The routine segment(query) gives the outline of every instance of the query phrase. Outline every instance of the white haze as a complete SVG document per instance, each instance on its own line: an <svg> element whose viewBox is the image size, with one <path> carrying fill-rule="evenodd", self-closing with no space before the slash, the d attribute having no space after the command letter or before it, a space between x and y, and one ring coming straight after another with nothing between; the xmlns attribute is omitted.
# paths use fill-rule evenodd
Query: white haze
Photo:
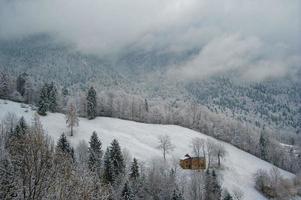
<svg viewBox="0 0 301 200"><path fill-rule="evenodd" d="M13 39L39 33L49 33L54 35L62 41L71 42L78 49L86 53L92 53L98 55L114 55L132 48L143 49L158 49L173 52L180 52L191 49L200 49L199 53L190 60L182 64L170 68L169 73L174 77L178 77L185 80L197 80L215 74L235 70L240 72L243 78L254 80L284 76L292 69L300 66L301 34L301 4L300 0L171 0L37 0L0 0L0 39Z"/></svg>

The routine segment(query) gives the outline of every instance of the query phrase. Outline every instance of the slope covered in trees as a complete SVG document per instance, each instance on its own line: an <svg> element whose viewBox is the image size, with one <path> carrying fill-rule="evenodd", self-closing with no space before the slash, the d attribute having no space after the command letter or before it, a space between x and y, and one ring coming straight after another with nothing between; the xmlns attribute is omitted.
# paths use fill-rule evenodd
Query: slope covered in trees
<svg viewBox="0 0 301 200"><path fill-rule="evenodd" d="M20 40L0 41L0 71L9 73L15 77L19 76L18 81L22 83L24 71L34 79L31 83L27 81L29 87L38 82L50 82L54 80L57 84L78 90L87 89L93 84L97 91L120 91L142 96L151 99L164 99L172 102L176 99L198 103L207 106L212 112L221 112L232 118L238 119L243 122L251 123L261 128L265 125L285 134L299 134L301 117L300 94L301 85L300 80L300 70L290 73L287 77L257 82L241 82L235 75L224 74L199 81L178 81L169 79L167 73L171 66L184 62L200 50L194 49L179 53L165 53L159 50L141 51L129 51L113 58L101 58L91 55L82 54L69 45L58 44L54 39L47 35L36 35ZM22 95L24 88L17 85ZM7 75L1 75L4 80ZM7 92L4 86L3 93Z"/></svg>
<svg viewBox="0 0 301 200"><path fill-rule="evenodd" d="M80 126L74 130L74 136L66 136L75 150L83 146L83 141L87 144L89 140L91 145L96 147L98 153L99 151L99 145L95 145L97 140L95 136L91 137L93 131L95 131L102 143L101 148L104 150L109 147L104 156L106 164L103 166L108 166L108 175L121 174L124 172L124 168L115 172L114 167L118 165L123 166L120 162L128 163L132 163L131 156L135 157L140 161L145 161L147 166L153 163L160 163L163 157L160 149L157 148L159 144L159 139L161 135L169 135L170 141L174 146L174 150L166 156L168 161L174 169L179 177L191 177L191 182L187 182L182 184L188 187L197 185L197 182L205 179L189 172L180 170L178 164L178 160L187 153L194 153L190 142L196 138L207 140L208 139L213 142L224 146L226 153L221 162L222 168L218 168L218 175L223 187L228 189L231 193L238 190L242 191L246 200L250 199L265 199L254 187L254 181L253 176L259 169L270 170L274 167L269 163L259 159L229 144L225 143L203 134L182 127L171 125L160 125L146 124L110 118L98 118L91 120L80 118ZM56 113L50 113L40 119L46 133L48 134L56 141L62 138L61 133L63 132L67 133L69 129L65 124L65 115ZM18 117L23 116L28 123L32 120L33 112L29 107L22 108L21 104L8 101L6 105L2 100L0 106L2 111L0 115L1 119L6 119L6 112L15 112ZM158 168L150 168L156 171L150 171L153 177L153 181L159 180L161 186L168 189L156 174L161 173ZM212 166L218 166L218 158L216 153L211 155ZM293 175L280 169L282 177L292 178ZM176 193L175 196L180 196L175 187L175 191L171 190L170 194ZM123 159L120 158L120 148L127 148L122 150L122 155ZM123 185L121 191L130 189ZM210 183L214 184L216 180L210 178ZM64 167L68 168L68 163L64 163ZM92 149L87 151L87 154L92 153ZM156 187L151 191L156 194ZM184 192L185 195L195 195ZM207 149L205 154L212 151ZM128 168L135 169L135 163L132 167ZM211 171L210 176L214 177ZM210 191L218 188L211 188ZM67 150L67 152L72 152L72 150ZM115 158L116 163L112 163ZM124 196L128 193L124 191ZM132 164L126 164L128 167ZM137 174L137 172L128 174ZM157 193L157 194L163 195L163 193ZM118 139L117 143L114 139ZM157 188L159 192L161 188ZM198 190L196 187L194 191ZM113 154L114 156L110 159Z"/></svg>

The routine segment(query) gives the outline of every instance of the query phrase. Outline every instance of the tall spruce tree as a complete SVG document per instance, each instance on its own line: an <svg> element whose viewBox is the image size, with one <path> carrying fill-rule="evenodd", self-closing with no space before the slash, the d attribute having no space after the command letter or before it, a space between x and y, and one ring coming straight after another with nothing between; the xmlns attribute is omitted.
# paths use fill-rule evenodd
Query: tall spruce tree
<svg viewBox="0 0 301 200"><path fill-rule="evenodd" d="M5 99L8 97L9 93L9 78L7 74L3 72L0 72L0 98Z"/></svg>
<svg viewBox="0 0 301 200"><path fill-rule="evenodd" d="M122 192L121 197L122 200L134 200L134 194L133 194L130 186L128 182L127 181L124 185Z"/></svg>
<svg viewBox="0 0 301 200"><path fill-rule="evenodd" d="M49 111L54 112L58 111L57 110L57 105L58 107L57 100L57 95L58 97L57 89L53 82L49 85L48 84L47 92L49 105L48 106Z"/></svg>
<svg viewBox="0 0 301 200"><path fill-rule="evenodd" d="M116 139L114 139L111 144L110 151L110 157L112 162L114 174L117 177L125 173L125 164L124 160L119 143Z"/></svg>
<svg viewBox="0 0 301 200"><path fill-rule="evenodd" d="M45 116L47 111L48 111L49 104L48 97L48 84L45 84L40 91L40 95L38 105L38 114L44 116Z"/></svg>
<svg viewBox="0 0 301 200"><path fill-rule="evenodd" d="M25 135L28 128L28 127L25 120L23 116L22 116L19 121L15 129L15 135Z"/></svg>
<svg viewBox="0 0 301 200"><path fill-rule="evenodd" d="M115 177L113 167L112 160L111 162L110 150L108 147L104 155L104 164L103 179L104 183L109 184L113 184L115 180Z"/></svg>
<svg viewBox="0 0 301 200"><path fill-rule="evenodd" d="M173 192L171 200L184 200L184 198L181 192L180 192L177 188L173 190Z"/></svg>
<svg viewBox="0 0 301 200"><path fill-rule="evenodd" d="M131 166L130 173L130 177L132 180L136 180L138 179L140 175L139 172L139 168L138 163L136 158L134 158Z"/></svg>
<svg viewBox="0 0 301 200"><path fill-rule="evenodd" d="M261 132L259 142L260 157L265 160L267 160L268 150L268 138L267 134L265 130L265 128L263 128L263 130Z"/></svg>
<svg viewBox="0 0 301 200"><path fill-rule="evenodd" d="M87 115L88 119L93 119L95 118L97 113L96 112L97 107L96 92L94 88L92 87L91 87L88 92L87 97Z"/></svg>
<svg viewBox="0 0 301 200"><path fill-rule="evenodd" d="M93 171L99 172L100 171L102 155L103 153L101 148L102 144L98 137L96 132L94 131L91 136L89 144L90 144L89 151L89 156L88 165L90 170Z"/></svg>
<svg viewBox="0 0 301 200"><path fill-rule="evenodd" d="M17 91L22 95L20 96L24 96L25 92L25 85L28 75L25 73L23 73L19 75L17 79L17 84L16 82L17 89L16 87Z"/></svg>
<svg viewBox="0 0 301 200"><path fill-rule="evenodd" d="M233 198L229 192L225 192L225 194L223 200L233 200Z"/></svg>
<svg viewBox="0 0 301 200"><path fill-rule="evenodd" d="M74 158L74 151L67 139L64 133L60 136L60 137L57 143L56 147L56 151L62 153L63 153L70 156L73 160Z"/></svg>
<svg viewBox="0 0 301 200"><path fill-rule="evenodd" d="M208 200L220 200L221 198L221 187L218 181L217 175L216 174L214 170L213 170L211 174L209 170L207 170L205 177L205 199Z"/></svg>

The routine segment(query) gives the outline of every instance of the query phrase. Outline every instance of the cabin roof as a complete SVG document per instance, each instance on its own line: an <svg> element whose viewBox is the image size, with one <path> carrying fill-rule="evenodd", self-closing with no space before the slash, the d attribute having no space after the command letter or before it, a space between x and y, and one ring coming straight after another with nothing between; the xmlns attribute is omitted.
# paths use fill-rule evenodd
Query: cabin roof
<svg viewBox="0 0 301 200"><path fill-rule="evenodd" d="M204 159L204 157L191 157L187 154L180 160L184 160L195 159Z"/></svg>

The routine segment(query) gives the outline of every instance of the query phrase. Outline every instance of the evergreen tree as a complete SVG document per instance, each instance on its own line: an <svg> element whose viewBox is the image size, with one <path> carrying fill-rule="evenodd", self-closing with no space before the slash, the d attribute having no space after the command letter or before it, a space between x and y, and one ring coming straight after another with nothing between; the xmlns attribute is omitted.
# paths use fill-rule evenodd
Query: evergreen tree
<svg viewBox="0 0 301 200"><path fill-rule="evenodd" d="M136 180L138 179L140 175L139 172L139 168L138 163L136 158L134 158L131 166L130 177L131 179Z"/></svg>
<svg viewBox="0 0 301 200"><path fill-rule="evenodd" d="M16 87L17 91L22 95L20 96L24 96L25 92L25 86L26 80L28 75L25 73L23 73L18 76L16 86L17 84L17 89Z"/></svg>
<svg viewBox="0 0 301 200"><path fill-rule="evenodd" d="M115 178L114 174L112 160L111 162L110 150L108 147L104 155L104 167L103 178L104 182L108 184L112 184L115 180Z"/></svg>
<svg viewBox="0 0 301 200"><path fill-rule="evenodd" d="M60 136L60 137L57 143L56 150L58 152L60 152L70 156L73 160L74 158L74 151L67 139L64 133Z"/></svg>
<svg viewBox="0 0 301 200"><path fill-rule="evenodd" d="M178 189L174 189L173 192L171 200L184 200L184 198L182 194Z"/></svg>
<svg viewBox="0 0 301 200"><path fill-rule="evenodd" d="M113 167L114 175L117 177L123 174L124 174L125 170L125 165L124 160L119 143L116 139L114 139L111 144L110 151L110 155Z"/></svg>
<svg viewBox="0 0 301 200"><path fill-rule="evenodd" d="M69 96L69 92L66 86L65 85L62 89L62 94L65 98L68 94Z"/></svg>
<svg viewBox="0 0 301 200"><path fill-rule="evenodd" d="M47 94L48 92L48 99L49 105L48 107L49 111L53 112L57 111L57 105L58 107L57 100L57 89L53 82L48 86L47 90L48 88Z"/></svg>
<svg viewBox="0 0 301 200"><path fill-rule="evenodd" d="M90 143L89 152L89 158L88 165L90 170L93 171L98 171L99 173L100 169L102 156L103 153L101 148L102 144L98 137L96 132L94 131L90 139L89 145Z"/></svg>
<svg viewBox="0 0 301 200"><path fill-rule="evenodd" d="M94 88L92 87L91 87L88 92L87 99L87 115L88 119L93 119L95 118L97 113L96 114L97 105L96 96L96 92Z"/></svg>
<svg viewBox="0 0 301 200"><path fill-rule="evenodd" d="M267 153L268 145L268 139L267 135L265 131L265 128L263 128L262 132L261 130L260 140L259 138L259 143L260 157L265 160L267 160L267 156L268 152Z"/></svg>
<svg viewBox="0 0 301 200"><path fill-rule="evenodd" d="M230 194L229 192L225 192L225 194L223 200L233 200L233 198Z"/></svg>
<svg viewBox="0 0 301 200"><path fill-rule="evenodd" d="M9 93L9 79L7 74L2 72L0 72L0 98L5 99L8 97Z"/></svg>
<svg viewBox="0 0 301 200"><path fill-rule="evenodd" d="M23 116L22 116L19 121L15 129L15 134L18 135L25 135L28 128L28 127L25 120Z"/></svg>
<svg viewBox="0 0 301 200"><path fill-rule="evenodd" d="M48 99L48 86L46 83L42 88L40 92L40 96L38 104L38 114L44 116L45 116L47 111L48 111L49 104Z"/></svg>
<svg viewBox="0 0 301 200"><path fill-rule="evenodd" d="M208 200L220 200L221 198L221 187L218 181L217 175L216 174L214 170L213 170L211 174L207 169L205 180L205 199Z"/></svg>
<svg viewBox="0 0 301 200"><path fill-rule="evenodd" d="M121 197L123 197L120 199L125 200L134 200L134 196L131 190L130 186L128 182L126 182L123 188Z"/></svg>

